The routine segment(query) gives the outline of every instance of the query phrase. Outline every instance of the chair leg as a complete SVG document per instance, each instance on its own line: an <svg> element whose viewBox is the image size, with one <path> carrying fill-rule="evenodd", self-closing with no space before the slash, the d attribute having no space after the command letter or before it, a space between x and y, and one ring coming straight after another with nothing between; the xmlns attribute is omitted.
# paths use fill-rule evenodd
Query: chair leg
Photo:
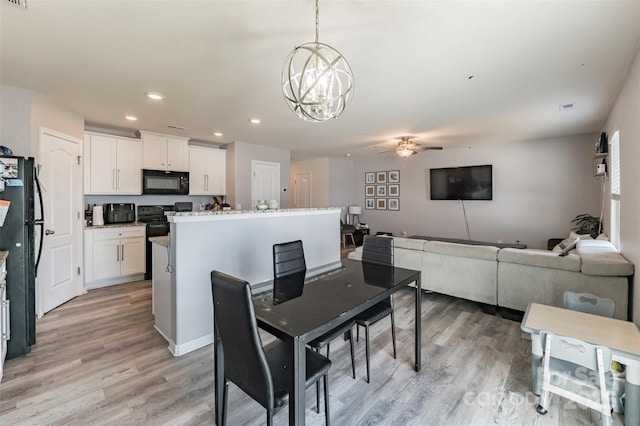
<svg viewBox="0 0 640 426"><path fill-rule="evenodd" d="M273 426L273 413L272 411L268 409L267 412L267 426Z"/></svg>
<svg viewBox="0 0 640 426"><path fill-rule="evenodd" d="M346 248L346 235L344 234L342 234L342 248Z"/></svg>
<svg viewBox="0 0 640 426"><path fill-rule="evenodd" d="M223 388L223 393L222 414L222 425L220 426L225 426L226 424L227 414L227 410L228 390L229 384L227 380L225 378L225 382Z"/></svg>
<svg viewBox="0 0 640 426"><path fill-rule="evenodd" d="M350 236L352 243L352 245L355 247L356 246L354 238L354 235L352 234L348 234L348 236Z"/></svg>
<svg viewBox="0 0 640 426"><path fill-rule="evenodd" d="M369 327L365 325L365 330L366 350L366 361L367 379L367 383L370 383L370 356Z"/></svg>
<svg viewBox="0 0 640 426"><path fill-rule="evenodd" d="M330 358L330 343L327 343L327 350L326 354L327 353L326 357L329 358Z"/></svg>
<svg viewBox="0 0 640 426"><path fill-rule="evenodd" d="M539 403L536 408L536 409L539 414L543 415L547 414L547 408L549 405L551 395L550 394L547 390L544 389L540 391Z"/></svg>
<svg viewBox="0 0 640 426"><path fill-rule="evenodd" d="M359 342L359 326L360 325L356 324L356 341Z"/></svg>
<svg viewBox="0 0 640 426"><path fill-rule="evenodd" d="M320 380L316 381L316 412L319 413L320 395L320 383L319 381Z"/></svg>
<svg viewBox="0 0 640 426"><path fill-rule="evenodd" d="M394 359L397 359L396 346L396 338L395 329L394 312L392 308L391 313L391 325L392 337L393 351L393 355Z"/></svg>
<svg viewBox="0 0 640 426"><path fill-rule="evenodd" d="M354 380L356 377L355 370L354 351L354 347L351 330L350 330L345 334L348 334L348 338L350 346L351 358L352 369L352 373Z"/></svg>
<svg viewBox="0 0 640 426"><path fill-rule="evenodd" d="M330 426L330 421L329 400L329 390L328 373L324 375L324 387L325 409L325 422L326 426Z"/></svg>

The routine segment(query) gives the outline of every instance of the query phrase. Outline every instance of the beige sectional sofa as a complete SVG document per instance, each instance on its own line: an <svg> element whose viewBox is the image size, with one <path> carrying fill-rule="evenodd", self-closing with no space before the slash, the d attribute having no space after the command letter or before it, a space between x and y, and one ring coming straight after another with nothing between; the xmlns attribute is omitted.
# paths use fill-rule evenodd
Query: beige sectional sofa
<svg viewBox="0 0 640 426"><path fill-rule="evenodd" d="M433 291L490 305L524 311L529 303L534 302L562 307L564 291L586 292L613 299L616 305L615 317L626 320L628 315L629 278L634 272L634 265L621 256L610 243L593 240L580 241L577 248L564 258L550 251L527 249L500 248L489 246L393 237L395 249L394 260L396 266L422 270L422 289ZM361 247L349 254L348 258L360 260Z"/></svg>

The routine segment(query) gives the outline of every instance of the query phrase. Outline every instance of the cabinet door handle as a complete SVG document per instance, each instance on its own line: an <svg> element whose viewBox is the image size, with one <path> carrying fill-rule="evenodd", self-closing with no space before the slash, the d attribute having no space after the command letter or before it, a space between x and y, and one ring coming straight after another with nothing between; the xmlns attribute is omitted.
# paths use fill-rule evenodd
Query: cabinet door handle
<svg viewBox="0 0 640 426"><path fill-rule="evenodd" d="M55 230L46 229L45 231L45 235L51 235L55 234Z"/></svg>
<svg viewBox="0 0 640 426"><path fill-rule="evenodd" d="M3 320L2 322L4 326L1 332L1 340L5 341L10 339L10 313L9 315L10 309L10 302L11 301L7 300L2 301L0 306L1 312L0 314Z"/></svg>
<svg viewBox="0 0 640 426"><path fill-rule="evenodd" d="M120 169L118 169L117 172L117 189L120 189Z"/></svg>
<svg viewBox="0 0 640 426"><path fill-rule="evenodd" d="M116 169L112 169L112 187L114 190L117 189L116 178Z"/></svg>
<svg viewBox="0 0 640 426"><path fill-rule="evenodd" d="M117 260L119 263L120 259L120 246L118 246L120 245L116 246Z"/></svg>
<svg viewBox="0 0 640 426"><path fill-rule="evenodd" d="M121 247L121 256L123 262L124 260L125 255L124 252L124 244L122 244Z"/></svg>

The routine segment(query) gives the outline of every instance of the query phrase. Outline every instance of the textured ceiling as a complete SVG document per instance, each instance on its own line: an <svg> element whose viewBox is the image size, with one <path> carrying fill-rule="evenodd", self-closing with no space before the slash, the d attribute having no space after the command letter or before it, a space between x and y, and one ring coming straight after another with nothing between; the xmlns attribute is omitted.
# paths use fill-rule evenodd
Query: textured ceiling
<svg viewBox="0 0 640 426"><path fill-rule="evenodd" d="M291 149L293 158L372 154L392 147L397 136L412 135L423 145L451 146L529 140L600 131L640 44L640 1L473 1L320 1L320 41L336 47L348 60L355 75L355 94L342 117L323 123L303 122L288 109L279 87L283 62L293 47L314 40L314 6L312 0L266 1L29 1L27 10L3 3L1 7L1 84L30 89L85 117L87 122L180 135L216 143L239 141ZM159 91L167 97L161 102L152 102L143 97L146 91ZM123 119L126 114L136 115L140 120L132 124ZM248 123L251 116L262 119L260 126ZM559 111L562 104L574 104L574 109ZM223 131L223 137L214 137L213 131ZM170 129L168 125L187 128L183 130Z"/></svg>

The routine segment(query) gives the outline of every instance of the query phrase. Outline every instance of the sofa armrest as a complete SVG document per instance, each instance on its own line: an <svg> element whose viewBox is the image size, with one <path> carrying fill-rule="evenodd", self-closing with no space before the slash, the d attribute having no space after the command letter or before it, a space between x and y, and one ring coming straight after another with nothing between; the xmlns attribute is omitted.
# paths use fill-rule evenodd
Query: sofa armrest
<svg viewBox="0 0 640 426"><path fill-rule="evenodd" d="M578 242L576 250L581 259L582 266L581 270L585 275L608 276L631 276L634 272L634 265L618 252L616 248L609 241L597 240L582 240Z"/></svg>

